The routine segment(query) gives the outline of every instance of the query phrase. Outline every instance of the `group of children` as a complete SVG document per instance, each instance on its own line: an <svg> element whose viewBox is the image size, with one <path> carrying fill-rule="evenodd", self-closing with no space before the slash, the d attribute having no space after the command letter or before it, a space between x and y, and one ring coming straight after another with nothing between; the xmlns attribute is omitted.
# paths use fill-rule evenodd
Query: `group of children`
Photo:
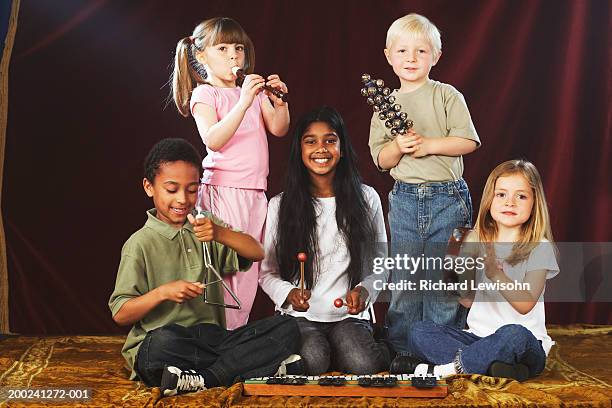
<svg viewBox="0 0 612 408"><path fill-rule="evenodd" d="M488 176L474 230L484 249L485 267L475 272L478 282L529 282L530 290L479 291L463 299L449 292L437 297L405 290L393 290L387 318L388 335L384 342L374 338L370 310L379 294L374 280L398 282L405 278L400 270L390 270L390 276L372 274L372 257L387 257L387 240L380 198L374 189L363 184L356 165L356 157L343 120L334 108L323 106L302 115L293 131L283 192L267 202L268 150L266 132L282 138L289 130L289 105L264 87L288 91L278 74L264 78L254 73L254 45L239 24L228 17L206 20L178 43L171 89L180 114L193 116L208 153L202 162L192 145L181 139L165 139L155 145L146 158L143 188L156 207L148 211L145 226L131 236L123 247L115 289L108 303L116 323L133 326L122 351L135 377L160 388L165 395L229 384L245 378L281 374L318 375L331 370L366 375L388 370L400 373L488 373L522 380L540 373L553 341L545 334L543 296L545 281L558 273L542 183L535 166L524 160L503 162ZM440 31L424 16L410 14L395 21L388 30L385 54L401 84L393 95L415 125L406 134L392 136L377 115L372 116L369 145L375 165L396 179L388 200L392 253L436 257L456 226L471 227L472 201L464 179L462 157L481 145L463 96L454 87L429 79L429 72L441 56ZM247 322L258 284L276 305L277 315L259 321ZM211 269L221 272L225 284L242 300L240 310L217 306L235 303ZM426 279L438 279L439 270L421 270ZM308 254L301 273L296 253ZM247 73L243 80L236 78L235 67ZM333 304L342 298L342 307Z"/></svg>

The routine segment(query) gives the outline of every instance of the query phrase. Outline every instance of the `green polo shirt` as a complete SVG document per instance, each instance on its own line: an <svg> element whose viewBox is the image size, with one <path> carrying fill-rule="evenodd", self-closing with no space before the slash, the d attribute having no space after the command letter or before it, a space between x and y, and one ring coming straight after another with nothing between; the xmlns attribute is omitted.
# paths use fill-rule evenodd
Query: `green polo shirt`
<svg viewBox="0 0 612 408"><path fill-rule="evenodd" d="M143 227L132 235L123 246L114 290L108 302L113 316L120 310L124 303L166 283L178 280L207 282L216 280L215 276L204 267L202 243L195 236L192 226L187 220L180 230L171 226L156 218L156 209L147 211L148 219ZM211 323L225 327L225 308L205 304L202 297L197 297L181 304L170 301L163 302L134 324L121 351L132 371L130 379L136 379L136 374L133 369L139 347L147 332L168 324L175 323L186 327L201 323ZM251 266L252 262L241 257L232 249L215 241L206 243L209 249L212 263L220 274L248 270ZM207 288L207 297L212 301L223 303L223 288L219 283ZM224 222L208 212L207 215L218 225L227 226Z"/></svg>

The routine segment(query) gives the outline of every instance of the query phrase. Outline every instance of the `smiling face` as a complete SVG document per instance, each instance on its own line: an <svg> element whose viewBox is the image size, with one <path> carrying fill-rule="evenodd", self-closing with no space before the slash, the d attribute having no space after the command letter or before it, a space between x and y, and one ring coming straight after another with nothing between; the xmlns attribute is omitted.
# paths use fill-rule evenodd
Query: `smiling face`
<svg viewBox="0 0 612 408"><path fill-rule="evenodd" d="M499 177L495 183L494 196L491 205L490 212L491 216L497 224L498 230L507 229L515 229L520 230L521 226L530 218L534 202L534 193L528 181L522 174L518 173Z"/></svg>
<svg viewBox="0 0 612 408"><path fill-rule="evenodd" d="M208 76L208 80L212 85L220 87L236 87L236 77L232 72L233 67L243 68L245 63L245 45L237 43L220 43L213 46L206 47L203 52L198 52L197 57L198 61L205 66Z"/></svg>
<svg viewBox="0 0 612 408"><path fill-rule="evenodd" d="M194 207L196 202L199 184L199 173L197 168L191 163L183 161L176 161L172 162L167 162L159 166L159 169L152 182L145 178L143 181L143 186L147 195L152 198L157 212L157 218L166 223L176 228L181 228L185 222L187 215Z"/></svg>
<svg viewBox="0 0 612 408"><path fill-rule="evenodd" d="M401 85L400 92L409 91L416 89L428 79L429 72L439 59L441 53L436 53L433 49L430 43L425 37L406 32L399 35L391 42L390 47L384 50L388 63L392 66L393 70L400 80Z"/></svg>
<svg viewBox="0 0 612 408"><path fill-rule="evenodd" d="M312 123L306 130L301 138L301 151L302 160L311 177L326 177L332 180L335 173L336 167L341 158L340 145L340 140L336 131L330 127L328 123L318 121Z"/></svg>

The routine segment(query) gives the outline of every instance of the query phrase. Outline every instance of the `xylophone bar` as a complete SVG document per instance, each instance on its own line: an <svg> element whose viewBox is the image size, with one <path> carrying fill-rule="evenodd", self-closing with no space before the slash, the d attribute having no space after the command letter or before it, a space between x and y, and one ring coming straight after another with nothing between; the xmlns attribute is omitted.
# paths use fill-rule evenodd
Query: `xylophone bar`
<svg viewBox="0 0 612 408"><path fill-rule="evenodd" d="M311 396L386 397L425 397L442 398L446 396L448 392L446 383L433 376L416 376L403 374L405 375L365 376L326 376L322 377L314 376L306 377L302 376L268 377L255 378L246 380L244 384L244 395L288 395Z"/></svg>

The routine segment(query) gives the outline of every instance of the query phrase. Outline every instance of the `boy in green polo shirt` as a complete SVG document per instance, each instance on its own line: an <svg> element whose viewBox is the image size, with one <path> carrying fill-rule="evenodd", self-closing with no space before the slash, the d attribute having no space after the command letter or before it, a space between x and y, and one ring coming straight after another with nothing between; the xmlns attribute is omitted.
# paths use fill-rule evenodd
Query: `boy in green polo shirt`
<svg viewBox="0 0 612 408"><path fill-rule="evenodd" d="M149 386L161 386L164 396L222 385L229 385L239 379L273 375L286 358L299 361L291 368L298 371L301 364L297 356L290 356L299 349L299 332L294 320L285 316L277 316L250 323L235 331L225 330L225 314L223 308L203 302L204 282L216 280L203 261L203 241L208 248L213 267L221 273L249 270L252 262L262 260L264 253L260 243L250 236L233 230L210 213L205 213L206 217L195 219L191 213L195 206L198 192L201 159L191 144L182 139L165 139L153 146L145 161L144 191L153 201L155 208L148 211L145 225L130 237L123 247L114 291L108 301L114 320L120 325L133 325L122 351L132 372L131 379L139 378ZM207 301L224 303L220 285L216 284L206 288Z"/></svg>

